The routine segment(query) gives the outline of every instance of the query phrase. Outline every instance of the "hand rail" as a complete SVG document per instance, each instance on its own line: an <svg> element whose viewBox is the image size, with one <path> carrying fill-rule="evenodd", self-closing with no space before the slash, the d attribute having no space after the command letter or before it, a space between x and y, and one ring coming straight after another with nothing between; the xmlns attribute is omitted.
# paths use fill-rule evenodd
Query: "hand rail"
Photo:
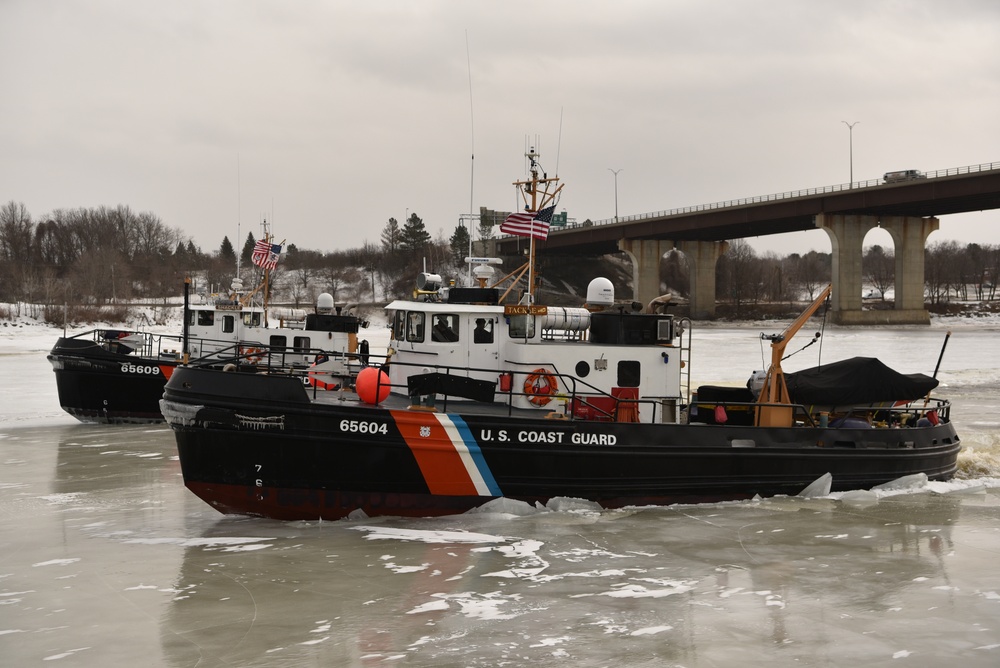
<svg viewBox="0 0 1000 668"><path fill-rule="evenodd" d="M881 178L855 182L810 188L758 196L728 200L707 204L689 206L591 221L593 226L627 223L704 211L737 207L821 194L863 189L889 185L898 185L911 181L888 184ZM1000 169L1000 161L967 166L943 169L924 173L925 179L931 179ZM575 222L562 227L551 227L548 234L558 234L565 230L588 226L583 223ZM501 235L497 238L508 238L514 235Z"/></svg>

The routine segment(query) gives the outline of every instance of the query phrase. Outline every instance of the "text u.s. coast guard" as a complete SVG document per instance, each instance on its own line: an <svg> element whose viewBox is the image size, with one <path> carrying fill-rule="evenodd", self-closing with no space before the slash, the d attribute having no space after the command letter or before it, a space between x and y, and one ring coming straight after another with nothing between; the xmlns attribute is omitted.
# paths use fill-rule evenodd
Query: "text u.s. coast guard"
<svg viewBox="0 0 1000 668"><path fill-rule="evenodd" d="M547 431L525 430L517 431L514 437L504 429L494 431L490 429L481 429L479 438L480 442L509 442L514 441L518 442L535 443L560 444L565 443L587 445L615 445L617 441L616 435L612 434L588 433L560 431Z"/></svg>

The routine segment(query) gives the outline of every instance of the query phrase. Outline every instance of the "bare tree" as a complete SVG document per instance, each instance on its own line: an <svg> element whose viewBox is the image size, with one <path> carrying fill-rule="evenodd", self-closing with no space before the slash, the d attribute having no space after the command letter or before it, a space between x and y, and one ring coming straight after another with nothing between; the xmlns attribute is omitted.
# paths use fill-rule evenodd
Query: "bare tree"
<svg viewBox="0 0 1000 668"><path fill-rule="evenodd" d="M761 265L752 246L742 238L732 241L728 250L720 259L717 269L717 286L722 288L721 294L729 298L736 308L736 314L740 315L743 305L750 303L757 303L760 299L763 289Z"/></svg>
<svg viewBox="0 0 1000 668"><path fill-rule="evenodd" d="M380 259L382 255L376 245L366 240L362 248L359 253L359 258L362 266L368 273L371 289L371 297L372 303L376 303L376 295L375 291L376 283L376 273L380 264ZM410 217L416 218L416 214Z"/></svg>
<svg viewBox="0 0 1000 668"><path fill-rule="evenodd" d="M885 301L885 293L894 283L895 261L892 249L885 250L879 245L873 245L864 252L862 259L862 267L865 280L877 290L879 291L881 300Z"/></svg>
<svg viewBox="0 0 1000 668"><path fill-rule="evenodd" d="M925 286L929 294L932 303L938 304L948 300L950 295L950 286L953 274L952 265L956 262L959 251L957 243L953 241L936 242L929 245L925 252Z"/></svg>
<svg viewBox="0 0 1000 668"><path fill-rule="evenodd" d="M27 284L32 281L36 268L30 261L32 256L32 224L30 215L24 205L12 201L0 208L0 300L16 302L27 298Z"/></svg>

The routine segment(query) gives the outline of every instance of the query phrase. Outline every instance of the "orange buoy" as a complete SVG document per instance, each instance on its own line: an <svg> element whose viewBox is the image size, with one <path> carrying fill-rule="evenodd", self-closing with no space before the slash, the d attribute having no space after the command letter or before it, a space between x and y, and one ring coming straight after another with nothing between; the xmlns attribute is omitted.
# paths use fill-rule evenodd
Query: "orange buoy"
<svg viewBox="0 0 1000 668"><path fill-rule="evenodd" d="M373 405L377 405L387 398L390 392L390 379L386 373L374 367L366 367L359 372L356 381L356 390L359 398L365 403Z"/></svg>

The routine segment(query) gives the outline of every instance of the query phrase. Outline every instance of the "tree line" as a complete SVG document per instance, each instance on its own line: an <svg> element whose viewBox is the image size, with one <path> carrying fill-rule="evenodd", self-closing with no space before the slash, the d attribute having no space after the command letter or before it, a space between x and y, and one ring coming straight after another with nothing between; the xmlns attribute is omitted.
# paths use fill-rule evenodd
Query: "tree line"
<svg viewBox="0 0 1000 668"><path fill-rule="evenodd" d="M239 267L244 284L253 284L257 270L250 260L256 239L250 231L238 250L226 235L217 249L205 252L179 229L168 227L152 212L135 212L126 206L58 210L35 221L23 205L12 201L0 207L0 303L58 305L66 303L99 305L141 299L152 300L177 296L185 276L195 276L198 291L217 292L226 290ZM270 280L275 300L298 305L312 304L319 292L329 292L339 301L375 302L410 295L417 274L426 269L453 278L465 273L464 259L470 249L470 231L460 224L450 238L433 238L416 212L401 223L392 217L382 226L377 243L366 241L360 248L323 252L289 244ZM812 251L802 254L757 253L745 240L736 239L717 263L717 299L739 308L769 302L792 302L812 297L831 280L831 254ZM928 244L925 257L925 284L929 302L997 299L996 277L1000 272L1000 246L947 241ZM542 287L554 301L585 292L593 258L542 258ZM865 249L862 263L865 282L883 298L894 283L895 263L892 249L876 245ZM665 255L661 267L664 289L686 297L690 287L687 261L680 252ZM494 236L494 221L482 215L476 230L478 240ZM505 266L521 263L521 258L506 258Z"/></svg>
<svg viewBox="0 0 1000 668"><path fill-rule="evenodd" d="M0 207L0 303L53 305L72 304L102 305L139 299L152 300L177 296L184 277L195 276L197 291L224 292L238 271L245 284L253 284L260 270L250 262L256 239L250 231L238 252L227 234L216 249L205 252L180 230L166 226L154 213L133 211L129 206L59 209L35 221L23 203L11 201ZM296 304L310 304L320 292L329 292L339 300L376 301L378 295L403 296L410 291L415 273L423 270L424 262L434 272L461 262L468 250L468 232L460 226L450 240L433 239L415 212L401 224L391 217L382 230L379 243L365 242L361 248L324 252L289 244L270 280L276 298Z"/></svg>

